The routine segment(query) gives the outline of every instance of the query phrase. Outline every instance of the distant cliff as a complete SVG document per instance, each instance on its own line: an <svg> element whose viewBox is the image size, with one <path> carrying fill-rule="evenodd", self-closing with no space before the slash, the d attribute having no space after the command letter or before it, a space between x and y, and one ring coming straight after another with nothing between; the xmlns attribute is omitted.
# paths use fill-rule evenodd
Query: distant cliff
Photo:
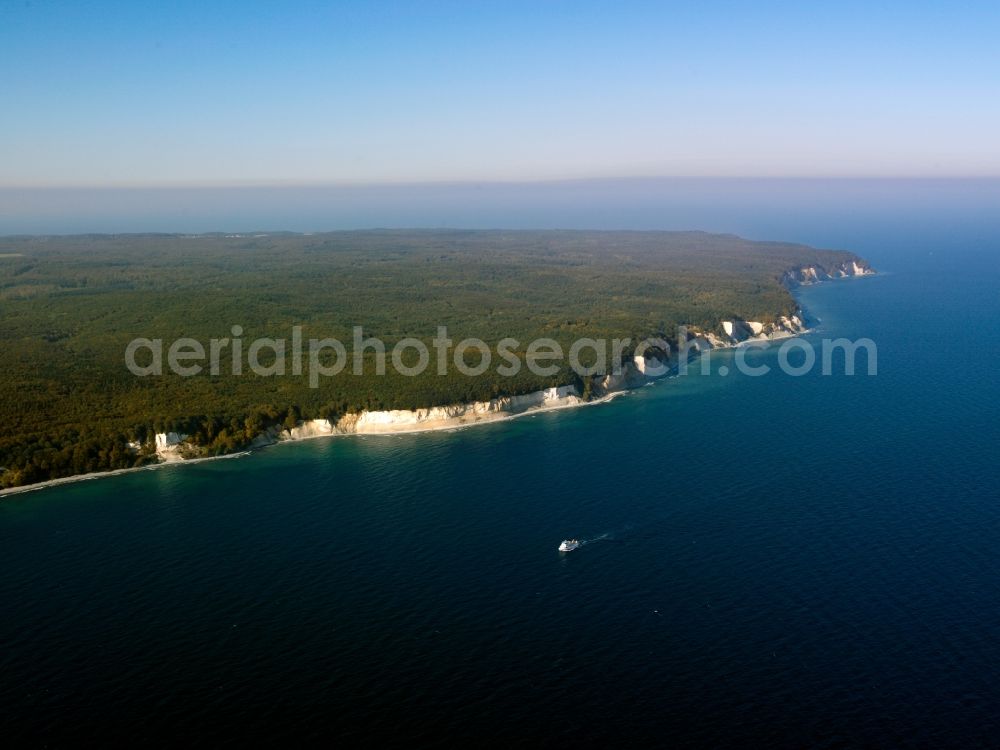
<svg viewBox="0 0 1000 750"><path fill-rule="evenodd" d="M866 260L856 259L827 267L820 265L813 264L789 270L782 277L782 281L788 286L792 287L811 284L826 280L859 276L871 275L875 273Z"/></svg>

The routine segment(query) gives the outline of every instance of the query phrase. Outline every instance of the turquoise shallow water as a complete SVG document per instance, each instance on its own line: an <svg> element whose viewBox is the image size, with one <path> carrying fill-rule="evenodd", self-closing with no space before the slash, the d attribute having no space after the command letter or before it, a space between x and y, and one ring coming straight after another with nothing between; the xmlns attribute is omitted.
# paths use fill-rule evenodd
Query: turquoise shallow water
<svg viewBox="0 0 1000 750"><path fill-rule="evenodd" d="M999 730L1000 512L996 376L1000 326L1000 233L890 234L817 227L814 242L852 247L886 273L876 278L826 284L803 291L802 302L820 322L813 338L870 336L878 345L878 376L686 376L638 390L609 404L448 433L323 440L278 446L243 458L149 471L16 496L0 503L0 697L5 735L26 739L193 738L214 741L286 735L364 739L393 736L410 740L575 741L590 744L642 740L713 745L990 744ZM573 534L590 541L571 556L556 553L558 541ZM774 348L753 358L774 365Z"/></svg>

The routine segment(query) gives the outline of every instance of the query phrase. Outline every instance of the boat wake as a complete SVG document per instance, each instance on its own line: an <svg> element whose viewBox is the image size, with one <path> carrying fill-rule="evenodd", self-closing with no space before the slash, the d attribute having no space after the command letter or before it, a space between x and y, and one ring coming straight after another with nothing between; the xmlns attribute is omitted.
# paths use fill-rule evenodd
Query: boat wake
<svg viewBox="0 0 1000 750"><path fill-rule="evenodd" d="M591 538L582 538L577 541L579 547L600 542L609 541L618 541L633 529L633 525L628 525L619 530L606 532Z"/></svg>

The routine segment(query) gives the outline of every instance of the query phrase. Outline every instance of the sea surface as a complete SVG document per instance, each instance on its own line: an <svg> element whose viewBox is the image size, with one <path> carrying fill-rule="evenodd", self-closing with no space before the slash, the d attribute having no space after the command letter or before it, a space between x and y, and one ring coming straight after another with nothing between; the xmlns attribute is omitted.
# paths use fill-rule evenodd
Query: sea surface
<svg viewBox="0 0 1000 750"><path fill-rule="evenodd" d="M222 744L284 736L362 741L395 736L415 745L465 741L489 745L564 741L589 746L641 742L711 746L989 746L1000 736L1000 361L1000 227L962 214L912 215L891 206L852 222L849 216L768 214L732 226L746 234L851 249L870 259L881 275L804 288L799 300L819 324L808 339L869 337L878 345L877 374L833 375L719 375L733 353L715 353L712 372L668 379L602 405L435 434L323 439L268 448L246 457L145 471L7 497L0 504L0 721L7 740L74 744L115 739ZM556 552L559 541L575 535L587 542L571 555ZM777 346L752 355L752 362L777 365Z"/></svg>

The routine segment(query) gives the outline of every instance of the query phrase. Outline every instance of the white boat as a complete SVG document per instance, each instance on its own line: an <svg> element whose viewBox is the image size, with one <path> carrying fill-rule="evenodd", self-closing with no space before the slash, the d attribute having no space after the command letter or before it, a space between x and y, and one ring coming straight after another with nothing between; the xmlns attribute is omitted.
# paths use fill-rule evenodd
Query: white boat
<svg viewBox="0 0 1000 750"><path fill-rule="evenodd" d="M581 544L579 540L575 539L571 539L569 540L564 540L560 545L558 549L561 552L567 552L572 551L578 548Z"/></svg>

